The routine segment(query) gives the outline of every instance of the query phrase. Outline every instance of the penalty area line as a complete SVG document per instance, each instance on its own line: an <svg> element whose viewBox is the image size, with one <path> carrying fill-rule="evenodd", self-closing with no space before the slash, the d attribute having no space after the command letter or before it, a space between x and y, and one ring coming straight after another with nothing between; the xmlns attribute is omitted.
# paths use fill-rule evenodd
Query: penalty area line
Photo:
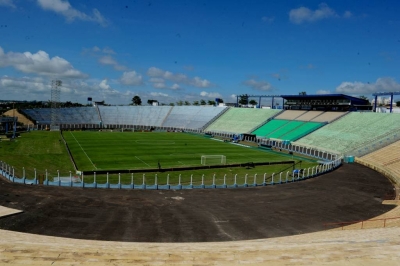
<svg viewBox="0 0 400 266"><path fill-rule="evenodd" d="M151 166L136 156L134 157L136 158L145 164L150 167Z"/></svg>
<svg viewBox="0 0 400 266"><path fill-rule="evenodd" d="M70 132L70 133L78 144L88 159L95 169L98 169L87 154L84 150L80 143L78 141L75 137L71 131Z"/></svg>

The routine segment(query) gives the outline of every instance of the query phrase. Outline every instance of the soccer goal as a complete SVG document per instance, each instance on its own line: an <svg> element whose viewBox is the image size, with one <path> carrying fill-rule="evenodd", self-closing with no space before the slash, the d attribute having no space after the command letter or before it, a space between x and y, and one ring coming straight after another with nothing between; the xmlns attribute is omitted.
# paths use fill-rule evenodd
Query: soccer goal
<svg viewBox="0 0 400 266"><path fill-rule="evenodd" d="M209 165L226 164L226 156L222 155L202 155L201 158L201 164L204 165Z"/></svg>

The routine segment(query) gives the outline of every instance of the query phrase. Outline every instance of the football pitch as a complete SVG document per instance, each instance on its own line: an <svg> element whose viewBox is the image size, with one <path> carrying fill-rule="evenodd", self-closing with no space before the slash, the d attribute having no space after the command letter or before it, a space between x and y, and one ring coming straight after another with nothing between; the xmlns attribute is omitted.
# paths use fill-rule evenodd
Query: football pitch
<svg viewBox="0 0 400 266"><path fill-rule="evenodd" d="M226 164L253 162L272 162L293 160L291 156L253 147L244 147L230 143L215 140L199 135L195 135L187 133L145 132L106 132L72 131L64 131L63 134L79 170L83 171L102 170L131 169L141 169L158 168L160 163L161 168L173 168L195 166L201 166L201 155L222 155L226 156Z"/></svg>

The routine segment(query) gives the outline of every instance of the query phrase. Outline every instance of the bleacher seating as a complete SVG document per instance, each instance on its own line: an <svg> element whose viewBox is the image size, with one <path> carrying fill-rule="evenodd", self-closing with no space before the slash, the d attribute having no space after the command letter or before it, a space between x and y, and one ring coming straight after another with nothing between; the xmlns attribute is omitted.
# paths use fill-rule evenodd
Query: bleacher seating
<svg viewBox="0 0 400 266"><path fill-rule="evenodd" d="M160 126L170 111L172 107L170 106L98 106L100 114L102 119L103 125L130 125L153 126Z"/></svg>
<svg viewBox="0 0 400 266"><path fill-rule="evenodd" d="M239 133L247 133L256 127L260 125L266 121L270 118L279 113L282 110L270 109L241 108L231 108L209 126L206 129L206 131L222 132Z"/></svg>
<svg viewBox="0 0 400 266"><path fill-rule="evenodd" d="M22 112L32 119L32 121L37 122L41 124L50 124L51 120L51 109L49 108L44 108L40 109L39 108L35 109L25 109L21 110Z"/></svg>
<svg viewBox="0 0 400 266"><path fill-rule="evenodd" d="M97 111L95 107L75 107L71 108L58 108L58 123L63 124L99 124L100 120ZM31 117L33 121L39 122L39 124L50 124L51 120L51 108L43 108L39 109L25 109L21 111Z"/></svg>
<svg viewBox="0 0 400 266"><path fill-rule="evenodd" d="M199 129L203 128L206 124L220 113L224 111L226 107L201 106L175 106L168 115L165 120L162 124L163 127L184 128L191 129Z"/></svg>
<svg viewBox="0 0 400 266"><path fill-rule="evenodd" d="M302 121L310 121L323 113L323 111L309 111L305 113L296 118L295 120Z"/></svg>
<svg viewBox="0 0 400 266"><path fill-rule="evenodd" d="M376 165L389 170L396 174L400 177L400 141L391 144L385 147L374 152L368 154L362 157L361 158L361 159L374 165Z"/></svg>
<svg viewBox="0 0 400 266"><path fill-rule="evenodd" d="M290 141L296 140L305 135L315 130L323 125L323 123L309 122L300 121L292 120L293 121L287 120L273 119L258 129L253 132L251 132L259 137L269 138L273 138L285 140L292 140Z"/></svg>
<svg viewBox="0 0 400 266"><path fill-rule="evenodd" d="M379 136L383 136L392 132L400 130L400 116L391 114L379 113L368 113L352 112L312 133L297 141L300 144L309 145L343 153L368 144L372 140Z"/></svg>
<svg viewBox="0 0 400 266"><path fill-rule="evenodd" d="M290 120L294 120L307 112L308 111L296 110L287 110L283 112L275 117L275 119Z"/></svg>
<svg viewBox="0 0 400 266"><path fill-rule="evenodd" d="M345 115L347 113L345 112L335 112L327 111L309 121L318 122L330 122L334 120L339 118L340 117Z"/></svg>

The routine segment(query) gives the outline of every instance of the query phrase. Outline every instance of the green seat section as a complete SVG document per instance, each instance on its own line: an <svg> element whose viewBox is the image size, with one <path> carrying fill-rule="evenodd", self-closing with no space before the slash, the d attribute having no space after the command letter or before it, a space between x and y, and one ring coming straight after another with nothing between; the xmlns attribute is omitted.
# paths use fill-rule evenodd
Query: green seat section
<svg viewBox="0 0 400 266"><path fill-rule="evenodd" d="M306 122L298 121L290 121L278 129L271 133L266 135L267 138L281 138L281 137L289 132L294 130L304 124Z"/></svg>
<svg viewBox="0 0 400 266"><path fill-rule="evenodd" d="M285 120L283 120L273 119L261 127L251 133L260 137L264 137L268 135L277 130L286 124L290 122L291 121Z"/></svg>
<svg viewBox="0 0 400 266"><path fill-rule="evenodd" d="M243 108L231 108L209 126L206 129L206 131L222 132L241 133L246 133L250 131L256 127L260 125L281 111L282 110L269 109Z"/></svg>
<svg viewBox="0 0 400 266"><path fill-rule="evenodd" d="M302 125L289 132L282 136L280 136L280 139L294 141L306 135L324 125L324 123L311 122L307 122Z"/></svg>

